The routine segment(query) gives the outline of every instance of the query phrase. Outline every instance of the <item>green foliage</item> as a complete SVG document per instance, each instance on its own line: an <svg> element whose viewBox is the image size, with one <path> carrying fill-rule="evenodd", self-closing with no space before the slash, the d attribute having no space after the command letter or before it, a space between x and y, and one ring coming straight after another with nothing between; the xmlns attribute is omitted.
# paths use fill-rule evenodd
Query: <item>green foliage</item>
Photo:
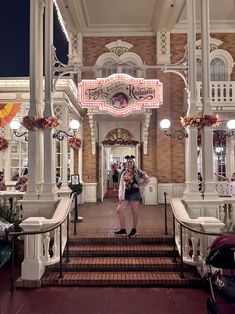
<svg viewBox="0 0 235 314"><path fill-rule="evenodd" d="M80 183L76 185L72 185L70 182L69 187L72 191L72 192L76 192L77 194L78 195L82 193L83 188L83 184Z"/></svg>
<svg viewBox="0 0 235 314"><path fill-rule="evenodd" d="M22 229L19 226L20 222L21 224L21 220L19 216L19 215L12 210L10 209L9 205L2 201L0 201L0 217L2 218L6 221L10 223L14 224L15 228L15 231L19 231Z"/></svg>

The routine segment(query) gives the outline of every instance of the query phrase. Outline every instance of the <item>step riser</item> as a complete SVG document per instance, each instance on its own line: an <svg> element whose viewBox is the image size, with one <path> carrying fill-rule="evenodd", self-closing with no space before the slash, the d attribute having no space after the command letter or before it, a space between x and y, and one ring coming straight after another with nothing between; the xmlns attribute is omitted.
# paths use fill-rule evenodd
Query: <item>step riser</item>
<svg viewBox="0 0 235 314"><path fill-rule="evenodd" d="M120 252L108 252L102 251L90 252L92 251L77 253L78 252L69 251L69 257L114 257L159 257L173 257L174 255L175 254L171 251L167 252L124 252L126 251Z"/></svg>
<svg viewBox="0 0 235 314"><path fill-rule="evenodd" d="M172 238L134 238L130 239L126 237L118 237L116 238L78 238L70 239L69 241L69 245L72 246L77 244L78 245L85 245L89 244L92 245L96 244L103 245L120 245L120 244L124 245L128 245L143 244L143 245L156 244L160 245L165 244L172 245L173 248L173 242Z"/></svg>
<svg viewBox="0 0 235 314"><path fill-rule="evenodd" d="M87 281L70 281L66 282L60 281L62 282L49 282L51 283L42 282L42 286L58 286L62 287L64 286L69 287L67 286L74 287L85 287L83 286L90 287L168 287L166 288L175 287L191 287L189 288L197 287L201 287L202 285L201 283L195 282L196 283L190 282L185 282L181 283L178 281L174 282L170 281L154 282L155 281L149 282L130 282L132 281L124 282L123 281L117 282L118 281L111 282L91 281L85 282Z"/></svg>
<svg viewBox="0 0 235 314"><path fill-rule="evenodd" d="M152 266L154 267L130 267L132 266L124 267L119 266L105 267L98 266L96 267L77 267L63 268L63 272L80 272L85 271L94 272L98 272L107 271L105 272L111 271L113 272L114 271L118 272L123 271L134 272L139 271L137 272L146 271L151 271L158 272L156 271L173 272L180 272L180 268L166 267ZM51 269L50 270L51 272L55 272L59 273L59 268ZM184 269L184 272L186 272L190 270Z"/></svg>

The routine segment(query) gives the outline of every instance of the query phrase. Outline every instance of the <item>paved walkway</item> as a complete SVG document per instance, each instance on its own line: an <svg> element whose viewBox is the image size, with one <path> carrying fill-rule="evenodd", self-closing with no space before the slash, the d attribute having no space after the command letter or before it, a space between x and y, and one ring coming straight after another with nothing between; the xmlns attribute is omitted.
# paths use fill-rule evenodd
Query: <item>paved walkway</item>
<svg viewBox="0 0 235 314"><path fill-rule="evenodd" d="M12 295L9 293L10 273L10 266L8 265L0 270L0 314L53 314L57 313L64 314L111 314L152 314L207 314L206 301L210 293L202 289L168 288L99 288L75 287L61 288L19 289ZM108 199L103 203L99 202L95 204L85 204L79 206L79 215L84 216L84 221L78 224L78 236L94 235L99 236L101 235L110 237L118 226L118 222L115 211L117 203L117 199ZM138 230L140 235L156 233L159 234L164 234L165 229L164 224L164 206L146 206L140 205L140 218ZM235 305L229 304L219 296L217 301L222 314L235 314ZM128 231L131 227L131 216L129 209L126 211ZM169 221L169 231L171 224ZM18 268L16 273L20 273ZM171 216L169 212L169 220Z"/></svg>
<svg viewBox="0 0 235 314"><path fill-rule="evenodd" d="M83 204L79 205L79 215L84 217L83 222L78 224L78 236L92 235L93 236L113 236L115 230L119 229L119 222L116 214L116 210L118 203L118 198L106 198L102 204L102 202ZM165 233L165 222L164 215L165 217L164 205L159 205L155 206L151 205L145 205L141 204L139 208L139 215L138 232L139 236L164 235ZM131 212L128 206L125 212L126 223L126 227L128 231L132 229L132 219ZM168 223L168 227L167 229L169 234L172 234L172 216L169 205L167 209Z"/></svg>

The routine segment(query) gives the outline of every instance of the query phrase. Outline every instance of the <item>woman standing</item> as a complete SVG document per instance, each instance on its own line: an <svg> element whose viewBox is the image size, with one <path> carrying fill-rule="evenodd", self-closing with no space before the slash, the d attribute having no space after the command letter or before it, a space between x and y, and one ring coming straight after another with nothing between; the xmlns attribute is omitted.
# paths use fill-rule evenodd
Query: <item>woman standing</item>
<svg viewBox="0 0 235 314"><path fill-rule="evenodd" d="M127 206L130 204L133 222L133 227L131 231L128 235L129 237L133 237L137 236L138 213L139 203L143 194L144 188L148 183L149 179L148 175L144 172L136 168L134 161L135 157L131 155L124 158L127 160L126 167L121 176L119 186L119 203L117 209L117 213L119 220L121 229L115 232L116 235L126 236L125 217L124 212Z"/></svg>

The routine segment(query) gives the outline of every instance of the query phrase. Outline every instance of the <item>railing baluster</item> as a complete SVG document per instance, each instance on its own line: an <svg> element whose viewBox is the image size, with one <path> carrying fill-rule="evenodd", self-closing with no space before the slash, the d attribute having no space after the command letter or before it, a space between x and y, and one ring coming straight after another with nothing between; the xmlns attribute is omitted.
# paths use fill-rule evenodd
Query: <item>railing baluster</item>
<svg viewBox="0 0 235 314"><path fill-rule="evenodd" d="M175 234L176 236L175 229L175 218L173 214L173 261L174 263L178 262L176 260L176 239Z"/></svg>
<svg viewBox="0 0 235 314"><path fill-rule="evenodd" d="M167 228L168 230L167 225L167 208L166 197L167 193L165 191L164 194L164 206L165 220L165 235L168 235L168 231Z"/></svg>
<svg viewBox="0 0 235 314"><path fill-rule="evenodd" d="M180 256L181 254L180 259L180 278L185 278L184 274L183 273L183 232L182 228L183 230L182 224L180 224Z"/></svg>
<svg viewBox="0 0 235 314"><path fill-rule="evenodd" d="M78 204L77 197L77 193L74 193L73 196L75 200L74 220L74 235L77 235L77 230L76 226L77 228L77 224L78 218L77 218L78 216Z"/></svg>
<svg viewBox="0 0 235 314"><path fill-rule="evenodd" d="M67 235L66 250L66 263L70 262L69 261L69 214L67 217Z"/></svg>
<svg viewBox="0 0 235 314"><path fill-rule="evenodd" d="M15 253L14 255L15 249L15 237L13 234L11 238L12 238L11 249L12 247L11 258L12 265L11 274L11 282L10 291L12 294L15 290L15 266L14 268L15 260Z"/></svg>
<svg viewBox="0 0 235 314"><path fill-rule="evenodd" d="M59 271L60 275L59 273L59 278L63 278L62 267L62 227L61 223L59 227L60 233L60 260L59 267Z"/></svg>

